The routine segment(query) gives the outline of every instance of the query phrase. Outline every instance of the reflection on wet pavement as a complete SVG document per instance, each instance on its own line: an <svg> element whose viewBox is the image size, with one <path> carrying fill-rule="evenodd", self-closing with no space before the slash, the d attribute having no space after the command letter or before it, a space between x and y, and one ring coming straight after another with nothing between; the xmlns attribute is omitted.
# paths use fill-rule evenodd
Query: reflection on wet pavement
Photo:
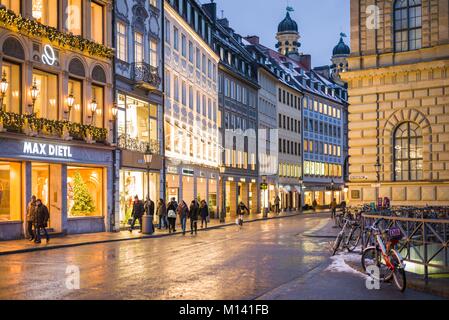
<svg viewBox="0 0 449 320"><path fill-rule="evenodd" d="M0 257L0 299L252 299L296 278L320 264L328 258L328 252L323 250L318 239L297 238L297 234L317 227L323 219L319 217L293 217L246 224L240 232L236 226L207 231L195 236L182 236L101 244L6 256ZM66 289L66 270L68 266L78 266L81 274L81 290Z"/></svg>

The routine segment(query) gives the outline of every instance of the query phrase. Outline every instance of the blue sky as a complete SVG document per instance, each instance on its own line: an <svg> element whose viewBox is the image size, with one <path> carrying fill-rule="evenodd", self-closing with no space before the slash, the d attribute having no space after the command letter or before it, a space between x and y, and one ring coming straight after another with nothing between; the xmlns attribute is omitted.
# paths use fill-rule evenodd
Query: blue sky
<svg viewBox="0 0 449 320"><path fill-rule="evenodd" d="M312 55L312 66L329 65L333 47L338 43L340 32L344 32L349 36L350 25L349 14L349 0L235 0L216 0L218 7L218 16L221 17L221 10L224 10L224 16L228 18L232 28L243 36L256 34L260 36L262 44L273 49L276 42L275 35L279 23L285 16L287 4L291 6L296 10L292 13L292 17L296 20L299 26L301 47L300 50L305 53ZM211 0L200 0L202 4ZM349 37L344 41L349 44Z"/></svg>

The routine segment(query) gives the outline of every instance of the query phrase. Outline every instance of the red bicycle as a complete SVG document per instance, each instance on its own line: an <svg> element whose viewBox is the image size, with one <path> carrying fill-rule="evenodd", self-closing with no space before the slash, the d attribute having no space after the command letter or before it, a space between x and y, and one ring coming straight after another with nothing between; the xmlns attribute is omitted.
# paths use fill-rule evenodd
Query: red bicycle
<svg viewBox="0 0 449 320"><path fill-rule="evenodd" d="M399 228L395 227L381 231L378 227L378 224L384 219L378 219L372 226L368 228L373 234L375 241L375 245L367 247L363 252L361 261L363 270L376 280L384 282L392 280L398 289L402 292L404 292L406 288L406 282L405 265L399 252L396 248L399 241L403 238L403 234ZM387 239L385 246L383 239L385 235ZM375 268L376 272L372 273Z"/></svg>

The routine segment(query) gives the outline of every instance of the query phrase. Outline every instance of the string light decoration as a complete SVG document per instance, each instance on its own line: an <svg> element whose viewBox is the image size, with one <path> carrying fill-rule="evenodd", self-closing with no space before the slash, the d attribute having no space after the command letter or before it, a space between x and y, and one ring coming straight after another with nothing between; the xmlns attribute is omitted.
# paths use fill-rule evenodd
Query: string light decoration
<svg viewBox="0 0 449 320"><path fill-rule="evenodd" d="M6 28L23 34L42 38L46 38L50 41L64 47L68 47L89 53L90 55L110 59L114 58L114 50L103 45L86 39L81 36L62 32L52 27L44 25L36 21L28 19L16 14L12 11L1 7L0 12L0 25Z"/></svg>

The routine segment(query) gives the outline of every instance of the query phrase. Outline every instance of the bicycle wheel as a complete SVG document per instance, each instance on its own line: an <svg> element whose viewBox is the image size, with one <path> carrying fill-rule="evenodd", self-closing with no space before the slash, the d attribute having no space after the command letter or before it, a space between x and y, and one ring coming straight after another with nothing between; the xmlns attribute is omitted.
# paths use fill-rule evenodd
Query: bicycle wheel
<svg viewBox="0 0 449 320"><path fill-rule="evenodd" d="M402 264L397 255L393 252L391 253L390 254L390 260L391 262L394 266L394 270L392 273L392 278L395 285L401 292L404 292L406 288L406 276L404 268L403 269Z"/></svg>
<svg viewBox="0 0 449 320"><path fill-rule="evenodd" d="M361 260L362 267L363 271L376 280L381 281L385 281L391 277L391 270L386 266L385 262L382 257L382 253L381 250L375 247L367 247L363 252Z"/></svg>
<svg viewBox="0 0 449 320"><path fill-rule="evenodd" d="M362 236L361 242L362 240L362 250L365 250L368 246L372 245L373 241L372 240L372 235L371 231L367 230L364 230L362 233L361 238Z"/></svg>
<svg viewBox="0 0 449 320"><path fill-rule="evenodd" d="M360 240L362 236L362 231L360 227L358 226L357 226L353 228L348 236L348 240L346 246L346 247L349 253L355 250L359 244Z"/></svg>

